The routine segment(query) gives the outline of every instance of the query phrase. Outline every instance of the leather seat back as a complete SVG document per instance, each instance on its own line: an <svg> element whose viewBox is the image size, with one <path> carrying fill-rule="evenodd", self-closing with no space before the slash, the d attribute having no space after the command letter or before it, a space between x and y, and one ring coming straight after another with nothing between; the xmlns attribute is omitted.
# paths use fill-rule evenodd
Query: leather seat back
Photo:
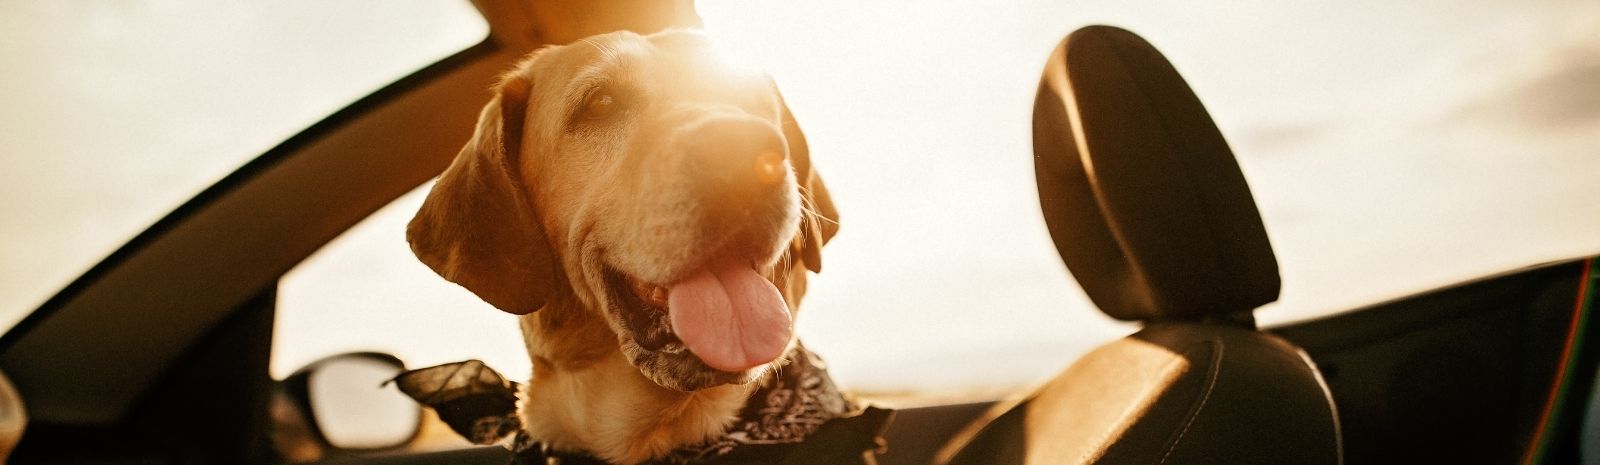
<svg viewBox="0 0 1600 465"><path fill-rule="evenodd" d="M1095 349L1033 395L1025 406L1024 429L1027 435L1024 453L1027 464L1337 464L1342 463L1338 426L1326 389L1316 371L1298 348L1275 336L1231 326L1184 323L1154 324L1134 335Z"/></svg>

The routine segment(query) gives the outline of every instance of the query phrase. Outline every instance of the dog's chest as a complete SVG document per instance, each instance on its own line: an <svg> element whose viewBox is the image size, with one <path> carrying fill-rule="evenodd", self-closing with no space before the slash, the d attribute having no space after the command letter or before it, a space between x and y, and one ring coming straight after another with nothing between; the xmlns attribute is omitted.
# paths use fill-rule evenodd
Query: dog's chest
<svg viewBox="0 0 1600 465"><path fill-rule="evenodd" d="M777 464L843 464L872 463L872 456L883 447L881 436L892 416L892 411L869 406L863 408L843 394L831 380L821 359L798 345L785 358L786 362L752 394L726 433L705 443L682 447L645 463L651 465ZM515 398L516 386L474 360L408 372L397 379L403 390L434 410L460 434L478 444L504 444L514 452L516 464L560 465L581 465L610 464L581 451L552 450L522 431L514 403L504 401ZM439 377L462 373L464 364L474 376L451 383Z"/></svg>

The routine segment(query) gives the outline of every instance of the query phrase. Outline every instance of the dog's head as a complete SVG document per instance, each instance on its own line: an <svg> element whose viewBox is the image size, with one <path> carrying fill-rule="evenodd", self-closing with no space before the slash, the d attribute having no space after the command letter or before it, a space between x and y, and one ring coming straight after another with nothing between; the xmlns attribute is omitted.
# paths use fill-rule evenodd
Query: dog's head
<svg viewBox="0 0 1600 465"><path fill-rule="evenodd" d="M548 324L529 325L530 351L548 350L618 350L648 378L665 387L688 390L753 380L793 342L791 319L805 288L805 270L820 271L820 248L836 232L837 216L824 185L810 166L806 142L769 77L728 67L715 57L705 37L689 31L672 31L646 36L621 31L537 51L504 76L479 119L476 133L437 183L407 230L412 249L433 270L508 313L526 314L540 310ZM603 319L614 338L599 341L563 333L573 319Z"/></svg>

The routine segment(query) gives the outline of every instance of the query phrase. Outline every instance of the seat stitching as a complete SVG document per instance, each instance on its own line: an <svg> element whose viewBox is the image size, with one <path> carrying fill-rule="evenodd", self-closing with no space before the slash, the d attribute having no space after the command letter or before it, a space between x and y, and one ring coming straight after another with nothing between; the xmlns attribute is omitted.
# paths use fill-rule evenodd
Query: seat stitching
<svg viewBox="0 0 1600 465"><path fill-rule="evenodd" d="M1182 428L1174 438L1170 440L1167 447L1158 464L1165 464L1169 458L1207 403L1211 394L1214 390L1220 370L1220 366L1225 350L1225 343L1219 338L1214 338L1212 342L1216 344L1211 365L1208 371L1208 383L1199 402L1189 413Z"/></svg>
<svg viewBox="0 0 1600 465"><path fill-rule="evenodd" d="M1096 440L1092 444L1098 447L1082 451L1076 463L1091 463L1091 459L1097 459L1103 456L1108 448L1113 436L1124 432L1131 427L1131 423L1118 424L1119 429L1108 429L1097 435ZM1160 372L1164 373L1175 367L1181 370L1186 366L1181 359L1176 357L1162 366ZM1147 404L1143 406L1130 406L1122 411L1120 417L1125 418L1136 415L1135 410L1141 413L1152 405ZM1142 394L1150 394L1148 390Z"/></svg>

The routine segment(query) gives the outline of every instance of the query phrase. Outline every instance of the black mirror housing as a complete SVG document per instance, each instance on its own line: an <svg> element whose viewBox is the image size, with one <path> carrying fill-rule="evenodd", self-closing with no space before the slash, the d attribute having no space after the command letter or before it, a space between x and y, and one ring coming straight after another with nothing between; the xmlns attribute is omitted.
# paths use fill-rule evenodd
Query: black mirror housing
<svg viewBox="0 0 1600 465"><path fill-rule="evenodd" d="M274 447L290 461L315 460L329 456L393 450L409 445L419 435L423 419L421 408L389 381L405 370L403 362L393 355L373 352L353 352L330 356L307 365L281 381L272 408Z"/></svg>

